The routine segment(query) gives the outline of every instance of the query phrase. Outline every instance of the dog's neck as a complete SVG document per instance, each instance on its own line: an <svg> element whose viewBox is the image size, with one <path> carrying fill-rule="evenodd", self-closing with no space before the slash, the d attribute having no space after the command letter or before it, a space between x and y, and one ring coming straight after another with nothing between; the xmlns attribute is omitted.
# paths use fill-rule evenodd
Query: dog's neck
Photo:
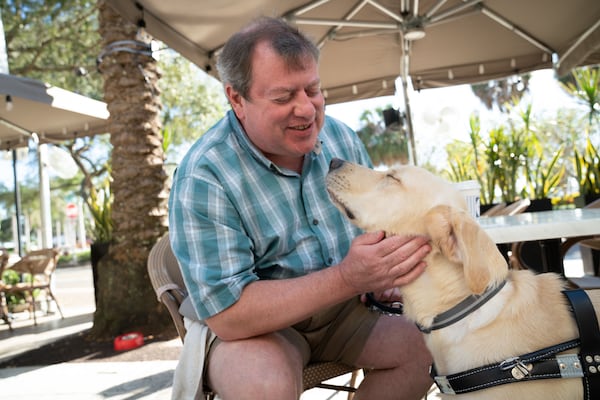
<svg viewBox="0 0 600 400"><path fill-rule="evenodd" d="M404 304L405 316L427 331L442 319L454 320L455 313L459 313L463 317L468 315L494 296L499 290L494 290L504 285L507 275L496 281L490 281L485 292L481 294L475 294L470 290L465 281L461 266L448 260L439 253L434 252L425 259L428 265L436 264L435 270L426 268L425 272L414 281L401 288ZM462 315L466 306L470 311ZM469 299L464 304L460 305L465 299ZM435 261L430 258L437 257ZM436 270L444 273L436 273ZM445 314L450 310L450 314Z"/></svg>
<svg viewBox="0 0 600 400"><path fill-rule="evenodd" d="M482 306L495 296L505 285L507 281L503 281L498 285L489 287L480 295L470 295L460 302L446 311L436 315L433 319L432 323L428 326L424 326L417 323L419 330L424 333L431 333L431 331L441 329L451 325L461 320Z"/></svg>

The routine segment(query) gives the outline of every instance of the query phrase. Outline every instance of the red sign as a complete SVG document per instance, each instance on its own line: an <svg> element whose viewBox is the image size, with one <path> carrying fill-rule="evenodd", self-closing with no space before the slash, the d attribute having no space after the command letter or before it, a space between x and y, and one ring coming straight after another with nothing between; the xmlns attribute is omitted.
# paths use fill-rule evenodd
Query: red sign
<svg viewBox="0 0 600 400"><path fill-rule="evenodd" d="M73 218L73 219L77 218L78 214L78 209L76 204L72 203L68 203L66 206L66 216L69 218Z"/></svg>

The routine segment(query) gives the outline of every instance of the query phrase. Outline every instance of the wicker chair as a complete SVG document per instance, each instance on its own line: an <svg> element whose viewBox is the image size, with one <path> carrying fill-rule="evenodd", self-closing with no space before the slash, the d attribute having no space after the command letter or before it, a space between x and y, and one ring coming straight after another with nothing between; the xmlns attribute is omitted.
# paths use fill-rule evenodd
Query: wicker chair
<svg viewBox="0 0 600 400"><path fill-rule="evenodd" d="M64 320L64 316L57 300L52 292L52 277L57 265L59 253L57 249L42 249L27 253L24 257L8 268L20 274L30 274L32 278L25 281L11 285L4 284L0 288L2 294L23 293L29 306L30 313L33 317L34 321L34 325L37 325L36 312L36 302L34 298L34 290L45 291L48 301L52 300L54 301L61 316Z"/></svg>
<svg viewBox="0 0 600 400"><path fill-rule="evenodd" d="M9 261L9 255L8 251L2 248L0 251L0 317L8 326L11 331L12 327L8 312L8 311L4 289L6 286L2 279L3 273Z"/></svg>
<svg viewBox="0 0 600 400"><path fill-rule="evenodd" d="M171 250L168 233L156 242L149 255L148 270L150 279L159 300L167 309L183 343L186 333L183 318L179 311L179 307L187 295L177 260ZM351 400L356 389L356 381L359 370L353 368L344 364L335 362L311 363L303 370L303 380L304 390L318 387L332 390L348 392L348 400ZM334 385L323 383L325 381L351 372L351 379L349 384L345 386L339 385ZM204 392L205 399L214 399L214 393Z"/></svg>

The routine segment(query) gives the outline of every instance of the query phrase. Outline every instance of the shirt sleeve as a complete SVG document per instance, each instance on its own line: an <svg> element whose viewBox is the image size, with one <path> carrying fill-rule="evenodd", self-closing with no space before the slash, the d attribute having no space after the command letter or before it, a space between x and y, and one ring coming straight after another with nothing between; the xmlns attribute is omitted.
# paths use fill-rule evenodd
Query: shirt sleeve
<svg viewBox="0 0 600 400"><path fill-rule="evenodd" d="M196 311L201 319L205 319L226 309L238 300L244 287L249 283L258 279L253 270L254 258L252 250L253 245L251 240L245 232L237 211L219 183L207 177L187 175L179 178L175 177L170 198L169 230L172 247L181 267L184 280Z"/></svg>

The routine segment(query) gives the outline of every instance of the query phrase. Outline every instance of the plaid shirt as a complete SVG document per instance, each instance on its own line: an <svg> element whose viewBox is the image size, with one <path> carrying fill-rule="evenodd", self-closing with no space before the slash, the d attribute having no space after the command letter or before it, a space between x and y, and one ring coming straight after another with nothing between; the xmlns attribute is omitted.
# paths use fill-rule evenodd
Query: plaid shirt
<svg viewBox="0 0 600 400"><path fill-rule="evenodd" d="M237 301L246 285L259 279L280 279L296 277L340 262L349 249L351 241L360 231L349 223L330 201L325 184L325 179L330 160L335 157L371 166L368 156L358 137L349 127L330 117L326 117L316 148L305 157L302 174L279 168L262 155L248 139L233 112L229 113L194 144L175 172L169 203L169 226L172 248L181 266L184 279L196 311L202 319L219 313Z"/></svg>

